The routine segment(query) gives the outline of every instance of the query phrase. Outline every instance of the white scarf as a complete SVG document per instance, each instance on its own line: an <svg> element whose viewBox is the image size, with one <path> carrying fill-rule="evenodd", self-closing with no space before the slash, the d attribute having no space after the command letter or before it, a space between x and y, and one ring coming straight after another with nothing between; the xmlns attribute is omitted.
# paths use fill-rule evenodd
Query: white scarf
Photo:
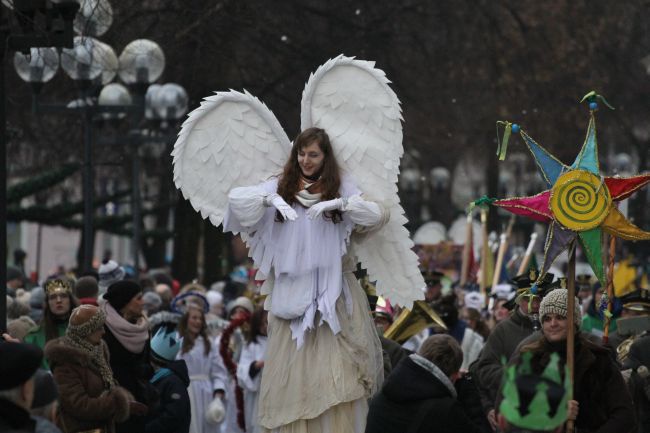
<svg viewBox="0 0 650 433"><path fill-rule="evenodd" d="M147 319L143 316L134 324L129 322L125 319L107 302L101 306L106 315L106 325L119 342L131 353L138 354L142 352L149 337L149 328Z"/></svg>
<svg viewBox="0 0 650 433"><path fill-rule="evenodd" d="M304 185L304 189L300 190L296 195L296 199L297 199L303 207L309 208L315 204L321 201L322 193L310 193L306 190L315 183L307 183Z"/></svg>

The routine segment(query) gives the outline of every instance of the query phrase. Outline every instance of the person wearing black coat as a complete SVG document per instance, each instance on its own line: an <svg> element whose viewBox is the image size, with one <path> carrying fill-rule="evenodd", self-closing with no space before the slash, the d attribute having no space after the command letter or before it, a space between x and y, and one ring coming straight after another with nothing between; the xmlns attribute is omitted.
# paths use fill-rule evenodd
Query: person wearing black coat
<svg viewBox="0 0 650 433"><path fill-rule="evenodd" d="M447 335L434 335L425 340L417 354L413 354L401 361L386 380L382 388L371 401L365 433L384 433L388 432L421 433L434 431L438 433L478 433L491 431L483 412L478 391L470 378L460 378L459 370L463 359L462 351L454 338Z"/></svg>
<svg viewBox="0 0 650 433"><path fill-rule="evenodd" d="M0 432L23 433L35 432L36 422L31 418L29 410L33 402L34 396L34 375L41 363L43 356L41 349L33 345L5 341L5 333L0 340Z"/></svg>
<svg viewBox="0 0 650 433"><path fill-rule="evenodd" d="M189 374L185 360L175 360L181 345L181 339L171 326L163 325L156 333L150 342L151 358L151 365L156 371L150 382L157 389L158 402L149 413L144 433L188 433L190 429L191 415L190 397L187 389L190 383Z"/></svg>
<svg viewBox="0 0 650 433"><path fill-rule="evenodd" d="M145 433L189 433L191 417L190 401L187 389L190 382L187 366L184 360L173 361L168 363L165 369L157 370L164 373L157 374L151 379L151 383L156 387L159 395L159 403L149 414L149 418L146 424Z"/></svg>
<svg viewBox="0 0 650 433"><path fill-rule="evenodd" d="M116 433L142 433L145 428L145 416L152 401L156 398L155 389L149 384L149 380L153 374L153 370L149 362L150 357L149 340L149 328L147 319L142 315L143 305L141 288L135 281L123 280L111 284L104 296L105 301L101 306L106 315L104 340L108 347L110 355L110 364L115 380L132 394L137 402L142 403L137 412L132 412L130 418L125 422L116 424Z"/></svg>

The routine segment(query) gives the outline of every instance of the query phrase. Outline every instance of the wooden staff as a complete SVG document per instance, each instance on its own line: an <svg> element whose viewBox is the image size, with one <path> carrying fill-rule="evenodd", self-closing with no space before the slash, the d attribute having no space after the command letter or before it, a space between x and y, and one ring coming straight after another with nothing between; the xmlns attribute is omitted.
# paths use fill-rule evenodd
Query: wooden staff
<svg viewBox="0 0 650 433"><path fill-rule="evenodd" d="M571 387L573 388L574 382L574 357L575 335L574 317L575 295L575 275L576 259L575 255L576 245L574 240L569 248L569 257L567 273L567 324L569 325L567 328L567 365L569 369ZM566 426L566 433L574 433L574 420L568 420Z"/></svg>
<svg viewBox="0 0 650 433"><path fill-rule="evenodd" d="M489 247L488 233L487 220L487 209L481 208L480 214L482 230L482 247L481 268L480 291L486 297L486 291L488 283L488 255L492 254Z"/></svg>
<svg viewBox="0 0 650 433"><path fill-rule="evenodd" d="M531 257L533 253L533 249L535 245L537 237L537 233L531 233L530 240L524 256L518 270L517 275L520 275L524 273L528 267Z"/></svg>
<svg viewBox="0 0 650 433"><path fill-rule="evenodd" d="M515 221L515 217L513 214L510 218L509 223L507 227L506 232L500 235L500 241L496 264L494 269L494 273L492 283L492 287L494 287L499 283L501 271L503 266L503 262L505 254Z"/></svg>
<svg viewBox="0 0 650 433"><path fill-rule="evenodd" d="M501 270L503 265L503 261L506 249L507 249L507 236L505 232L500 235L500 242L498 251L497 258L493 274L492 287L496 286L499 282Z"/></svg>
<svg viewBox="0 0 650 433"><path fill-rule="evenodd" d="M470 211L467 216L466 237L464 246L463 251L463 255L461 271L460 282L461 287L465 286L469 277L469 273L470 257L472 253L473 249L473 217Z"/></svg>
<svg viewBox="0 0 650 433"><path fill-rule="evenodd" d="M604 326L603 343L607 346L611 319L611 314L613 307L613 298L614 294L613 279L615 259L616 237L610 234L609 253L609 263L607 275L607 294L608 298L607 309L608 314L605 314Z"/></svg>

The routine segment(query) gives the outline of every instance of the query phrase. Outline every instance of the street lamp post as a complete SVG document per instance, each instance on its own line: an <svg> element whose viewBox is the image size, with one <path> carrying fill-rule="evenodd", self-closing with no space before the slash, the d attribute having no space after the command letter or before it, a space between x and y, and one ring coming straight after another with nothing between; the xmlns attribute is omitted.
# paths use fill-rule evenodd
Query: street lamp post
<svg viewBox="0 0 650 433"><path fill-rule="evenodd" d="M7 221L6 198L6 106L5 79L4 72L7 50L13 50L28 53L35 47L72 47L73 20L80 5L75 0L43 1L39 3L30 2L15 2L15 14L7 15L6 7L13 10L14 4L6 5L0 5L0 58L2 62L0 70L0 163L3 173L0 179L0 212L0 331L6 330L6 264L7 236L6 227ZM17 20L21 31L12 26L11 17Z"/></svg>
<svg viewBox="0 0 650 433"><path fill-rule="evenodd" d="M140 186L140 163L139 152L140 138L136 131L144 115L145 99L145 94L149 85L161 76L165 66L165 57L159 46L150 40L140 39L127 44L119 59L120 65L119 74L122 81L133 88L136 98L136 104L138 108L133 115L132 129L129 133L130 138L129 142L133 148L132 169L132 213L133 221L132 226L133 234L132 238L133 264L137 276L140 270L139 255L141 243L141 209Z"/></svg>
<svg viewBox="0 0 650 433"><path fill-rule="evenodd" d="M132 83L132 87L136 96L136 102L132 105L139 107L135 112L138 114L132 116L132 122L128 137L128 141L132 148L132 224L133 228L132 245L133 260L135 272L139 273L139 255L142 238L142 205L140 181L141 172L140 149L145 142L159 142L165 144L169 141L168 136L153 137L144 129L140 125L143 119L158 123L164 128L168 122L179 120L188 110L188 97L184 87L171 82L163 85L151 84L146 89L146 93L142 95L143 86ZM111 106L114 110L127 109L131 106L131 97L129 91L123 86L109 90L107 85L100 95L99 104L106 107ZM150 73L141 72L133 76L151 76ZM122 114L114 114L115 117Z"/></svg>
<svg viewBox="0 0 650 433"><path fill-rule="evenodd" d="M139 253L141 241L141 203L139 183L140 169L138 150L140 139L139 128L146 111L145 94L152 83L161 76L165 65L164 55L160 47L154 42L144 39L138 39L127 45L118 59L111 47L94 38L86 36L77 36L72 50L64 50L61 56L61 65L67 74L79 83L82 90L81 98L72 104L42 104L37 100L43 82L55 75L57 65L53 59L46 61L45 55L52 56L49 52L39 53L41 61L37 62L17 54L16 65L35 63L35 67L24 66L30 71L22 73L16 66L21 78L33 84L35 112L82 112L84 129L83 199L84 203L83 232L83 254L82 267L89 270L92 266L94 229L93 224L94 206L93 202L94 182L93 177L92 124L96 115L121 118L129 114L130 130L128 141L134 151L132 162L133 185L132 196L133 230L133 262L137 273L139 269ZM125 86L111 82L118 72L122 81L133 90L133 98ZM98 103L91 97L93 88L105 83L100 93ZM182 116L187 108L178 107L169 109L178 109ZM95 23L92 28L106 28L100 23ZM161 89L180 85L155 86ZM44 65L49 65L50 69L45 69Z"/></svg>

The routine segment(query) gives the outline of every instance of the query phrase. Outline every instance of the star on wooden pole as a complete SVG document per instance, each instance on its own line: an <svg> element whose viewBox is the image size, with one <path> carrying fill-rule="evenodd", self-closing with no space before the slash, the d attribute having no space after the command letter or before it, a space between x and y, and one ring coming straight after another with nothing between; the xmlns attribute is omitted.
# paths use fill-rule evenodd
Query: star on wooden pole
<svg viewBox="0 0 650 433"><path fill-rule="evenodd" d="M544 248L544 257L540 277L545 274L558 256L564 251L577 239L580 243L588 261L599 281L605 286L606 280L602 258L602 236L603 232L628 240L650 240L650 232L644 231L630 222L616 207L616 203L628 197L650 182L650 177L648 173L630 177L610 177L601 175L598 159L598 150L596 134L595 113L597 109L596 94L592 92L582 99L589 98L590 116L586 137L581 149L574 162L569 166L565 165L516 125L507 123L510 132L519 132L531 153L542 176L548 187L545 191L529 197L519 197L496 200L491 203L515 214L525 216L537 221L548 223L549 227Z"/></svg>

